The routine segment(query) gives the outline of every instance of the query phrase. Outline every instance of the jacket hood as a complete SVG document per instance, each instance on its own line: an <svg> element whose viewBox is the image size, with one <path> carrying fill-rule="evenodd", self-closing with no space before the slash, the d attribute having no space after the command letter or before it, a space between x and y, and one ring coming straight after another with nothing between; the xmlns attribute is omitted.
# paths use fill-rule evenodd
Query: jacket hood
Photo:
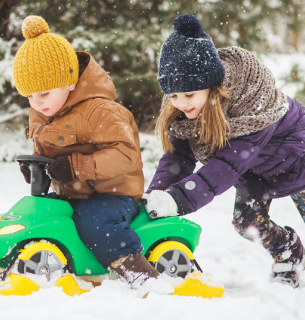
<svg viewBox="0 0 305 320"><path fill-rule="evenodd" d="M80 76L75 88L69 95L67 100L64 105L54 116L63 116L67 112L75 105L87 100L97 98L101 98L109 100L114 101L115 97L115 88L113 83L110 77L106 72L95 60L89 53L85 52L76 52L79 61L80 67ZM89 63L87 62L89 59Z"/></svg>

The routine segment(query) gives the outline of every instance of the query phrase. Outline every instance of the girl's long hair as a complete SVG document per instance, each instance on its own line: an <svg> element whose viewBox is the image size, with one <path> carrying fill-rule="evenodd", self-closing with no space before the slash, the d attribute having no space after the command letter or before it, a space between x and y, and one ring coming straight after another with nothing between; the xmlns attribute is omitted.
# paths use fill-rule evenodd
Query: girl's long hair
<svg viewBox="0 0 305 320"><path fill-rule="evenodd" d="M218 150L224 147L228 141L227 135L230 131L230 128L225 118L222 106L222 103L230 98L230 89L222 89L218 87L212 87L207 100L196 120L193 135L195 136L196 132L200 132L198 143L205 142L205 144L211 144L211 153L218 148ZM172 105L171 100L162 109L158 118L155 131L157 136L161 139L163 149L165 153L173 153L174 149L169 139L169 128L172 121L179 116L183 115L184 113Z"/></svg>

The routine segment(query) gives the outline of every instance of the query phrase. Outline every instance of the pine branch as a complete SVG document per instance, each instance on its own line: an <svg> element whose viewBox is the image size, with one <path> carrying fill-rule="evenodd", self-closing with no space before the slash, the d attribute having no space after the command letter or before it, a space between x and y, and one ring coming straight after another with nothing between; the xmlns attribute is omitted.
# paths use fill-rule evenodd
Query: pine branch
<svg viewBox="0 0 305 320"><path fill-rule="evenodd" d="M27 115L28 115L28 113L30 109L31 108L24 108L26 109L22 109L15 112L0 116L0 123L3 123L14 118L18 116Z"/></svg>

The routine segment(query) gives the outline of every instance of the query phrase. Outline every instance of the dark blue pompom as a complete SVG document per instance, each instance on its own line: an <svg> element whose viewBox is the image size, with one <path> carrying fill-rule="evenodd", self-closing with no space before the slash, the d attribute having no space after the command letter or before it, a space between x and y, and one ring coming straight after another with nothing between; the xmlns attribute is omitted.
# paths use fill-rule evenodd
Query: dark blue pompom
<svg viewBox="0 0 305 320"><path fill-rule="evenodd" d="M200 23L195 16L189 15L183 15L174 19L174 30L180 35L193 38L199 38L203 35L203 31L202 27Z"/></svg>

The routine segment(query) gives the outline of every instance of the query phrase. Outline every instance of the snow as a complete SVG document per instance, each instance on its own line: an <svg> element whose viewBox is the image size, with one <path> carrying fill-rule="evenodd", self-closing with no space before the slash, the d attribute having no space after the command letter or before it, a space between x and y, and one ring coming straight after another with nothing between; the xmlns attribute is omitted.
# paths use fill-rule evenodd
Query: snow
<svg viewBox="0 0 305 320"><path fill-rule="evenodd" d="M298 66L299 68L301 78L304 78L305 62L304 53L293 53L287 54L269 53L268 55L262 54L258 56L261 61L270 69L276 80L277 87L283 91L283 93L293 98L298 90L302 90L304 83L293 83L290 81L284 80L288 78L291 73L293 66Z"/></svg>
<svg viewBox="0 0 305 320"><path fill-rule="evenodd" d="M0 60L0 93L4 93L4 86L6 81L10 81L13 85L13 72L12 74L13 67L12 69L14 57L11 54L11 50L12 46L16 41L15 37L14 39L13 37L10 41L6 41L1 38L0 39L0 44L1 52L5 52L4 58Z"/></svg>
<svg viewBox="0 0 305 320"><path fill-rule="evenodd" d="M143 300L139 291L130 289L128 285L118 280L104 280L102 285L80 296L70 297L63 293L60 287L44 289L27 297L11 296L0 296L0 319L15 320L23 319L40 320L65 320L70 319L81 320L109 319L114 320L159 319L174 319L179 320L201 318L212 320L292 320L305 318L305 306L303 302L305 298L305 271L301 275L301 283L299 288L295 289L289 286L270 282L269 277L272 266L272 260L267 251L261 245L244 240L233 228L232 223L235 192L233 188L218 197L211 203L197 212L185 217L199 224L202 228L200 243L194 254L205 274L214 281L223 284L225 288L225 292L222 298L209 299L163 295L151 293ZM7 212L12 205L22 197L29 194L31 188L24 182L17 163L0 162L0 201L1 213ZM281 226L288 225L296 230L305 244L305 225L297 211L290 197L274 200L271 206L270 214L272 219ZM161 144L155 137L142 134L140 138L143 152L144 170L147 187L162 154ZM29 154L32 149L27 147Z"/></svg>
<svg viewBox="0 0 305 320"><path fill-rule="evenodd" d="M31 140L26 140L25 137L24 128L14 134L13 136L11 132L6 132L3 124L0 128L1 135L0 136L0 167L1 165L1 161L8 162L13 162L17 155L24 154L32 154L32 146L33 144ZM1 115L0 120L1 122ZM20 168L15 168L18 169Z"/></svg>

